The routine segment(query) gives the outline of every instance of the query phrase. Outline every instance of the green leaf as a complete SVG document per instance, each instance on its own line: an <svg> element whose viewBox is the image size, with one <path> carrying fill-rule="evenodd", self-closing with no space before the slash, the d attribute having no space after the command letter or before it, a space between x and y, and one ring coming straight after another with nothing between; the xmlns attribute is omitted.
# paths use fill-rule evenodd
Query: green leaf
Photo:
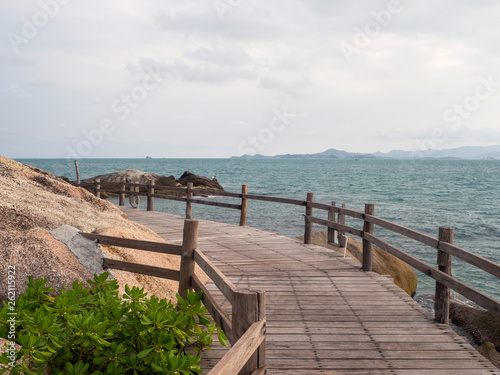
<svg viewBox="0 0 500 375"><path fill-rule="evenodd" d="M145 358L149 353L150 355L151 351L155 348L153 347L146 349L137 354L137 357L140 358Z"/></svg>

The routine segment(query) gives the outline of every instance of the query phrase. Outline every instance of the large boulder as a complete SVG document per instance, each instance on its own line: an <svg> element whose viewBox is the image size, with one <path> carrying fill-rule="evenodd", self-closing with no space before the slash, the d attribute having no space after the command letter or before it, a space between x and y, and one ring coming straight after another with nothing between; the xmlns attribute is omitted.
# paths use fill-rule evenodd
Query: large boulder
<svg viewBox="0 0 500 375"><path fill-rule="evenodd" d="M206 187L219 190L223 190L223 188L218 182L215 177L211 179L207 178L208 177L199 176L188 171L185 171L183 175L177 181L184 186L186 186L188 182L192 182L194 187Z"/></svg>
<svg viewBox="0 0 500 375"><path fill-rule="evenodd" d="M114 204L97 198L85 190L71 185L49 173L0 156L0 285L7 285L8 270L10 265L16 269L16 293L21 293L25 290L28 277L45 278L59 291L63 285L70 285L76 280L85 281L92 277L91 273L67 247L79 242L70 238L67 244L55 239L50 232L66 224L78 230L113 236L161 242L166 242L150 229L131 221ZM177 282L116 270L112 271L119 284L121 294L125 285L144 287L146 292L165 298L174 299L178 286ZM111 246L102 246L104 256L108 258L158 266L168 268L179 269L179 257ZM7 288L0 288L0 300L5 299ZM205 275L197 271L203 282L207 280ZM56 230L53 234L60 238Z"/></svg>
<svg viewBox="0 0 500 375"><path fill-rule="evenodd" d="M125 182L129 182L132 183L137 182L141 184L146 184L153 180L155 181L155 185L158 185L172 187L180 186L173 175L169 176L166 176L159 174L150 173L131 169L126 170L114 172L93 177L86 179L80 181L83 183L94 183L96 179L100 178L100 183L103 188L110 183L120 183L125 177ZM120 189L116 186L113 186L112 189Z"/></svg>
<svg viewBox="0 0 500 375"><path fill-rule="evenodd" d="M373 257L373 263L372 267L373 271L383 275L390 275L393 279L395 284L402 289L409 295L413 297L416 291L418 279L412 268L404 262L390 254L374 246ZM360 264L362 264L362 243L348 236L347 240L346 255L357 261ZM314 231L312 237L312 243L321 246L329 248L340 253L344 253L344 249L334 246L328 245L328 236L326 231ZM303 242L303 236L296 238Z"/></svg>

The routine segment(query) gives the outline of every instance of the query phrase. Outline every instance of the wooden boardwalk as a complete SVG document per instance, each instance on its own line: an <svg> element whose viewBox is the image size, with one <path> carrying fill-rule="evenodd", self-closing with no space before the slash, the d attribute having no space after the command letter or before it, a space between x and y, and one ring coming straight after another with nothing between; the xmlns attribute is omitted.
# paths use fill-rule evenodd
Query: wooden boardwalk
<svg viewBox="0 0 500 375"><path fill-rule="evenodd" d="M200 221L198 246L235 285L241 288L266 290L267 331L266 350L267 374L311 374L500 374L500 370L495 367L463 339L447 326L435 323L431 315L394 284L391 278L373 273L363 272L358 264L327 249L313 245L306 245L289 238L248 227L242 227L207 221ZM133 220L147 226L171 243L182 243L183 218L168 214L120 207ZM202 365L205 369L211 368L226 353L223 348L215 345L213 350L205 353ZM215 293L223 307L229 305L210 283L207 288Z"/></svg>

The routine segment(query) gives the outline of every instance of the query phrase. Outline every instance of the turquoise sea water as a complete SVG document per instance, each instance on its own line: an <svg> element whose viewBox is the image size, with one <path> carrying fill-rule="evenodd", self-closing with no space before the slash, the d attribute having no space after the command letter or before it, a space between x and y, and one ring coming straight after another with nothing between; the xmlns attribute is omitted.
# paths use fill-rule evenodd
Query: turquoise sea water
<svg viewBox="0 0 500 375"><path fill-rule="evenodd" d="M500 264L500 160L353 160L349 159L315 160L282 160L278 159L260 160L225 159L79 159L81 179L125 169L134 169L178 177L186 170L209 177L215 175L227 191L240 192L242 184L248 184L249 193L282 197L305 199L307 192L314 192L316 201L324 203L335 201L357 211L363 211L365 203L375 203L376 216L436 237L439 225L455 227L455 244L494 261ZM293 237L303 235L304 221L304 208L260 201L249 201L247 225ZM488 295L500 300L500 280L461 261L453 258L453 275ZM374 234L434 266L436 259L436 250L377 227ZM59 175L65 175L74 181L75 177L74 161L63 159L24 159L20 161ZM199 205L193 205L193 217L237 224L239 220L239 211ZM184 203L156 199L154 209L184 216ZM418 272L419 280L418 294L433 292L435 281ZM315 216L326 218L326 212L317 210ZM359 221L348 220L348 224L360 227ZM238 204L238 200L223 200ZM324 230L322 226L314 230Z"/></svg>

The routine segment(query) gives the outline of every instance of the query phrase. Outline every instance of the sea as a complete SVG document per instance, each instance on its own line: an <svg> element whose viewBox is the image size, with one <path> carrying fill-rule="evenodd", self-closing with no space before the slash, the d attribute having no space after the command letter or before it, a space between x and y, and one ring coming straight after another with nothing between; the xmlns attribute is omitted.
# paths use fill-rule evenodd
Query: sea
<svg viewBox="0 0 500 375"><path fill-rule="evenodd" d="M315 201L329 204L335 201L338 206L345 203L347 208L363 212L365 203L374 203L376 216L421 232L436 237L440 226L454 227L454 244L500 264L500 160L456 160L326 159L80 159L79 166L81 179L127 169L134 169L178 178L186 171L211 178L215 175L226 191L241 192L241 184L248 184L248 193L305 200L308 192L315 192ZM290 237L301 236L304 231L304 207L249 200L247 225ZM500 279L453 257L452 271L455 277L491 297L500 300ZM437 250L381 228L375 228L375 235L435 267ZM66 159L17 159L22 162L72 180L76 179L74 161ZM193 218L217 221L235 224L239 224L239 211L203 205L193 205ZM435 291L435 281L416 270L419 279L416 299L423 304L431 305L429 296ZM155 210L183 216L185 212L185 203L155 199ZM238 199L212 197L208 199L239 204ZM358 220L348 218L346 224L361 228L363 224ZM327 212L316 210L314 216L327 219ZM326 230L320 226L315 226L313 230ZM146 203L144 198L140 205L145 209ZM109 199L118 205L117 198Z"/></svg>

